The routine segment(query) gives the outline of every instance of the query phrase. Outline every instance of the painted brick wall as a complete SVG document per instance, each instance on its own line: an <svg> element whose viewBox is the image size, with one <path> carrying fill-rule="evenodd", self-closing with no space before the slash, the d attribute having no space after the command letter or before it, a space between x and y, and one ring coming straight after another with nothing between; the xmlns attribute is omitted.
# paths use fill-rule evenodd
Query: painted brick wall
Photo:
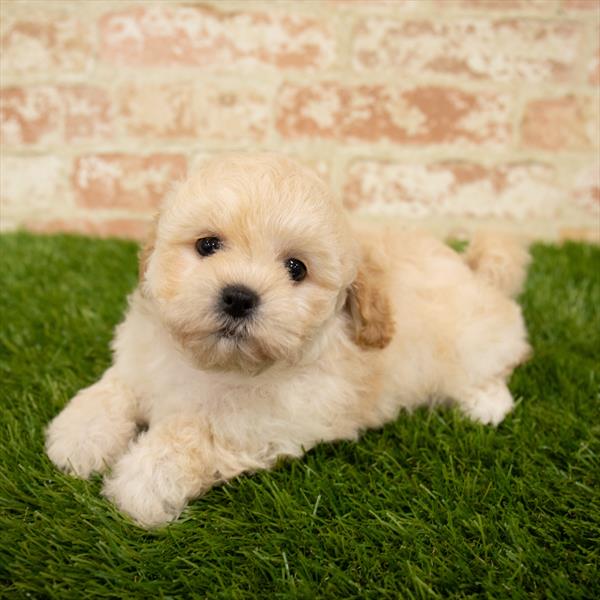
<svg viewBox="0 0 600 600"><path fill-rule="evenodd" d="M366 218L394 218L423 223L440 233L461 236L481 227L503 228L545 239L600 239L600 97L600 3L596 0L344 0L156 2L93 0L1 0L1 223L3 230L23 226L39 231L71 230L102 235L141 236L163 194L200 158L231 149L272 149L292 154L316 168L343 198L349 209Z"/></svg>

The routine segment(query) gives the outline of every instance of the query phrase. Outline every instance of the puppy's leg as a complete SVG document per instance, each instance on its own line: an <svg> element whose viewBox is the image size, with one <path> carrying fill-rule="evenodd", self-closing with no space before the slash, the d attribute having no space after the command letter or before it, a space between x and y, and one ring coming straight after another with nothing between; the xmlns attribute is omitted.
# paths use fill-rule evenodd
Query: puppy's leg
<svg viewBox="0 0 600 600"><path fill-rule="evenodd" d="M495 379L489 381L483 385L473 388L467 390L459 396L458 403L464 413L474 420L484 424L498 425L513 408L514 402L508 387L503 379Z"/></svg>
<svg viewBox="0 0 600 600"><path fill-rule="evenodd" d="M177 414L151 425L149 430L141 436L125 455L116 463L110 476L106 478L103 491L104 495L114 502L118 508L144 527L155 527L177 518L185 507L188 500L199 495L217 482L234 476L252 467L257 468L261 466L244 460L243 453L230 452L221 445L216 445L210 428L200 416Z"/></svg>
<svg viewBox="0 0 600 600"><path fill-rule="evenodd" d="M132 394L119 380L110 368L97 383L79 392L49 425L46 432L46 451L53 463L63 471L86 479L91 473L102 471L124 452L136 432L135 413L135 399Z"/></svg>

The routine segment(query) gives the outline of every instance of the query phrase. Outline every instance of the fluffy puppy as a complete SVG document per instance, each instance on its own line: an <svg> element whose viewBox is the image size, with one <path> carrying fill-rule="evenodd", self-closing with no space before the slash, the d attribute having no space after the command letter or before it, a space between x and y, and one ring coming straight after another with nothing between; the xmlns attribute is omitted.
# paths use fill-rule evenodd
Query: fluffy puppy
<svg viewBox="0 0 600 600"><path fill-rule="evenodd" d="M113 364L96 384L79 392L47 428L47 454L59 468L82 478L109 468L102 492L143 527L158 526L176 518L190 499L242 473L270 467L280 456L297 456L321 441L356 438L364 428L377 427L395 418L401 409L439 401L454 401L470 419L498 425L514 405L505 381L529 352L521 309L510 296L518 292L524 277L528 253L505 239L488 237L475 240L464 258L433 238L390 228L352 228L339 204L317 176L289 159L270 154L221 156L204 164L164 202L151 239L141 253L139 287L131 294L127 315L115 332ZM136 436L139 422L147 424L147 431Z"/></svg>

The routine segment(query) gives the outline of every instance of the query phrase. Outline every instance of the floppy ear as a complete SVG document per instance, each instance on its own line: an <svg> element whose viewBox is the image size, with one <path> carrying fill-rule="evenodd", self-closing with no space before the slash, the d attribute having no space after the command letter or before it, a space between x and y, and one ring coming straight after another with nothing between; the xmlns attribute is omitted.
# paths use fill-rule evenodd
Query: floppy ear
<svg viewBox="0 0 600 600"><path fill-rule="evenodd" d="M363 246L361 259L356 277L349 289L346 306L352 318L353 335L355 343L363 349L385 348L390 342L394 334L395 326L389 296L387 272L382 258L376 256L374 250Z"/></svg>

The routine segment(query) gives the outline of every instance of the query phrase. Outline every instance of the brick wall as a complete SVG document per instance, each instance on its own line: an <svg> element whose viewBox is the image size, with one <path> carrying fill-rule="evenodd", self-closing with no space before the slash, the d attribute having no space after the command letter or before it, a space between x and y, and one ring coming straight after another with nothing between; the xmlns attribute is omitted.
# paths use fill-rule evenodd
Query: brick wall
<svg viewBox="0 0 600 600"><path fill-rule="evenodd" d="M395 218L424 223L440 233L460 236L482 227L503 228L546 239L600 238L599 92L600 6L598 0L343 0L159 2L92 0L1 0L1 224L4 230L21 226L40 231L72 230L96 234L140 237L163 194L197 159L230 149L272 149L292 154L316 168L343 198L348 208L368 218Z"/></svg>

